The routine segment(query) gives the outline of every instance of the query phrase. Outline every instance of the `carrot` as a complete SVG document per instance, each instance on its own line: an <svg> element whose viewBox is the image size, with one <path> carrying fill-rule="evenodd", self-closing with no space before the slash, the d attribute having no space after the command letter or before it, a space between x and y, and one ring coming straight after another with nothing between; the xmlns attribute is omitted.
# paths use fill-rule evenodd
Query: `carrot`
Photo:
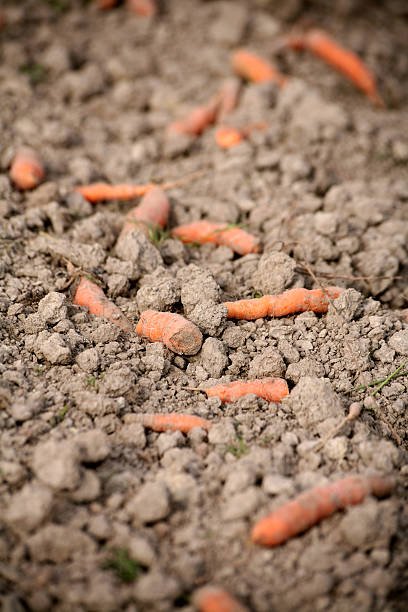
<svg viewBox="0 0 408 612"><path fill-rule="evenodd" d="M153 310L148 310L142 313L139 321L136 327L136 331L139 335L147 338L154 342L163 342L169 349L178 354L193 355L200 350L203 338L201 332L197 326L180 315L175 313L161 312Z"/></svg>
<svg viewBox="0 0 408 612"><path fill-rule="evenodd" d="M206 105L204 105L193 108L187 115L184 120L181 120L173 122L167 127L169 131L195 136L199 135L203 132L205 128L212 124L215 120L217 115L217 108L218 102L215 97Z"/></svg>
<svg viewBox="0 0 408 612"><path fill-rule="evenodd" d="M200 427L208 431L212 424L208 421L197 416L182 414L152 414L148 413L144 414L133 415L136 421L142 423L143 426L157 432L162 432L170 430L178 430L186 434L195 427Z"/></svg>
<svg viewBox="0 0 408 612"><path fill-rule="evenodd" d="M228 310L228 318L251 320L261 318L268 316L274 317L278 317L299 312L312 311L319 314L327 312L330 299L335 299L345 290L337 287L327 287L324 291L321 289L309 290L301 288L288 290L278 296L268 295L258 298L224 303Z"/></svg>
<svg viewBox="0 0 408 612"><path fill-rule="evenodd" d="M256 83L261 83L271 81L276 83L280 87L284 87L289 79L283 75L269 62L257 55L243 49L238 49L232 54L230 59L232 67L237 75L241 77Z"/></svg>
<svg viewBox="0 0 408 612"><path fill-rule="evenodd" d="M151 183L140 185L123 184L112 186L106 183L100 182L74 188L76 191L82 194L85 199L92 203L98 202L104 200L114 200L112 199L127 200L143 196L153 189L159 187L163 190L171 189L179 186L187 182L196 178L202 174L202 170L190 174L180 179L168 183L158 184Z"/></svg>
<svg viewBox="0 0 408 612"><path fill-rule="evenodd" d="M371 101L376 107L384 107L384 103L377 90L375 75L368 69L360 58L354 53L342 47L323 31L318 29L312 29L303 36L299 36L289 37L287 45L295 49L301 49L306 48L332 66L338 71L343 74L359 88Z"/></svg>
<svg viewBox="0 0 408 612"><path fill-rule="evenodd" d="M251 539L254 543L265 546L275 546L298 534L303 532L331 514L348 506L361 503L365 497L371 494L377 497L387 496L392 490L394 482L391 477L375 476L366 476L348 477L327 485L313 488L301 494L293 500L283 505L270 515L256 523L252 530Z"/></svg>
<svg viewBox="0 0 408 612"><path fill-rule="evenodd" d="M218 145L222 148L229 148L233 147L237 145L245 139L249 137L250 133L254 130L259 129L265 129L268 125L265 123L255 123L240 128L228 127L221 127L217 130L215 135L215 139Z"/></svg>
<svg viewBox="0 0 408 612"><path fill-rule="evenodd" d="M82 276L73 299L73 303L79 306L84 306L88 307L90 313L108 320L120 327L123 331L128 332L132 330L132 324L116 305L107 298L101 288L85 276Z"/></svg>
<svg viewBox="0 0 408 612"><path fill-rule="evenodd" d="M103 10L107 10L111 8L116 5L117 1L118 0L96 0L96 3L99 9Z"/></svg>
<svg viewBox="0 0 408 612"><path fill-rule="evenodd" d="M193 603L199 612L248 612L248 609L238 601L230 594L222 588L214 586L206 586L194 592L193 599Z"/></svg>
<svg viewBox="0 0 408 612"><path fill-rule="evenodd" d="M128 214L122 229L121 236L128 234L135 229L139 229L148 237L150 228L160 227L163 228L166 226L170 210L170 205L168 197L161 188L155 187L146 193L139 206L131 210Z"/></svg>
<svg viewBox="0 0 408 612"><path fill-rule="evenodd" d="M40 183L44 176L44 168L42 162L36 152L30 148L26 147L21 147L16 153L12 162L9 175L16 186L22 190L26 190L34 188Z"/></svg>
<svg viewBox="0 0 408 612"><path fill-rule="evenodd" d="M219 397L222 402L232 402L248 394L254 394L268 401L278 402L289 394L288 386L285 380L280 378L266 378L262 379L257 379L250 381L237 381L224 385L220 384L206 389L191 387L183 387L188 390L201 391L206 393L208 397Z"/></svg>
<svg viewBox="0 0 408 612"><path fill-rule="evenodd" d="M255 237L247 232L237 227L231 228L225 224L213 223L204 220L186 225L179 226L171 230L171 235L183 241L181 242L190 243L203 244L209 242L219 245L223 245L227 246L240 255L244 255L250 253L255 253L259 251Z"/></svg>
<svg viewBox="0 0 408 612"><path fill-rule="evenodd" d="M126 4L128 9L135 14L142 16L156 16L158 9L157 4L155 0L127 0Z"/></svg>

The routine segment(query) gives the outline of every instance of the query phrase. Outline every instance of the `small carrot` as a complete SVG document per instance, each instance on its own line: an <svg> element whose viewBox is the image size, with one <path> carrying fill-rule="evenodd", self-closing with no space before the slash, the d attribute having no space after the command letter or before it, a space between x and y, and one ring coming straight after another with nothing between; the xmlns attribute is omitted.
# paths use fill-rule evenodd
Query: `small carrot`
<svg viewBox="0 0 408 612"><path fill-rule="evenodd" d="M159 187L163 190L168 190L179 186L191 180L193 180L202 174L202 170L190 174L180 179L174 181L161 184L161 185L152 183L137 185L123 184L112 186L106 183L100 182L74 188L76 191L82 194L85 199L92 203L98 202L104 200L111 200L115 199L122 200L128 200L143 196L153 189Z"/></svg>
<svg viewBox="0 0 408 612"><path fill-rule="evenodd" d="M152 310L148 310L142 313L139 321L136 327L136 331L139 335L147 338L153 342L163 342L169 349L178 354L193 355L200 350L203 338L201 332L197 326L180 315L175 313L163 312Z"/></svg>
<svg viewBox="0 0 408 612"><path fill-rule="evenodd" d="M233 147L237 145L244 140L249 137L250 133L254 130L259 129L265 129L268 125L264 123L255 123L250 125L239 128L229 127L221 127L216 131L215 138L216 142L220 147L225 149Z"/></svg>
<svg viewBox="0 0 408 612"><path fill-rule="evenodd" d="M159 187L155 187L146 193L139 206L131 210L126 217L121 233L122 237L135 229L139 229L148 237L150 228L160 227L164 228L167 223L170 210L170 203L168 198L164 191Z"/></svg>
<svg viewBox="0 0 408 612"><path fill-rule="evenodd" d="M194 592L193 599L193 603L199 612L248 612L248 609L224 589L216 586L205 586Z"/></svg>
<svg viewBox="0 0 408 612"><path fill-rule="evenodd" d="M107 298L101 288L85 276L82 276L73 299L73 303L79 306L84 306L88 307L90 313L108 320L120 327L123 331L128 332L132 330L132 324L116 305Z"/></svg>
<svg viewBox="0 0 408 612"><path fill-rule="evenodd" d="M42 162L37 154L33 149L26 147L21 147L16 153L12 162L9 175L16 186L22 190L32 189L38 185L44 177L44 168Z"/></svg>
<svg viewBox="0 0 408 612"><path fill-rule="evenodd" d="M289 37L287 45L295 49L307 49L343 74L357 86L371 101L376 107L384 107L384 103L377 90L376 80L374 74L368 69L360 58L354 53L342 47L327 34L323 31L319 29L312 29L304 35Z"/></svg>
<svg viewBox="0 0 408 612"><path fill-rule="evenodd" d="M199 135L203 132L205 128L212 124L215 120L217 115L217 108L218 102L214 97L208 104L196 107L191 110L184 119L173 122L168 126L168 131L172 132L176 132L188 135L195 136Z"/></svg>
<svg viewBox="0 0 408 612"><path fill-rule="evenodd" d="M375 476L366 476L348 477L327 485L313 488L301 494L293 500L283 505L270 515L256 523L252 530L251 539L254 543L265 546L275 546L298 534L303 532L331 514L348 506L361 503L367 496L371 494L377 497L382 497L388 495L394 486L394 481L391 477Z"/></svg>
<svg viewBox="0 0 408 612"><path fill-rule="evenodd" d="M208 421L197 416L182 414L153 414L148 413L144 414L133 415L136 421L142 423L143 426L157 432L162 432L170 430L178 430L186 434L195 427L200 427L208 431L212 424Z"/></svg>
<svg viewBox="0 0 408 612"><path fill-rule="evenodd" d="M335 299L345 290L337 287L327 287L324 291L321 289L309 290L300 288L288 290L278 296L268 295L258 298L224 303L228 310L228 318L251 320L261 318L268 316L275 317L285 316L291 314L308 311L312 311L319 314L327 312L330 299Z"/></svg>
<svg viewBox="0 0 408 612"><path fill-rule="evenodd" d="M249 381L237 381L224 385L220 384L210 388L204 389L193 387L183 387L188 390L205 392L208 397L219 397L222 402L232 402L248 394L254 394L268 401L278 402L289 394L288 386L285 380L280 378L266 378L262 379L257 379Z"/></svg>
<svg viewBox="0 0 408 612"><path fill-rule="evenodd" d="M283 75L269 62L254 53L242 49L238 49L231 55L231 65L237 75L250 81L257 83L261 83L271 81L276 83L280 87L284 87L289 79Z"/></svg>
<svg viewBox="0 0 408 612"><path fill-rule="evenodd" d="M234 227L232 228L225 224L213 223L203 220L201 221L176 227L171 230L171 235L183 241L181 242L190 243L203 244L209 242L219 245L223 245L227 246L237 253L241 255L252 253L257 253L259 249L256 242L256 238L252 235L240 228Z"/></svg>
<svg viewBox="0 0 408 612"><path fill-rule="evenodd" d="M155 0L126 0L126 4L129 11L135 14L142 16L154 16L157 14L158 10L157 4Z"/></svg>

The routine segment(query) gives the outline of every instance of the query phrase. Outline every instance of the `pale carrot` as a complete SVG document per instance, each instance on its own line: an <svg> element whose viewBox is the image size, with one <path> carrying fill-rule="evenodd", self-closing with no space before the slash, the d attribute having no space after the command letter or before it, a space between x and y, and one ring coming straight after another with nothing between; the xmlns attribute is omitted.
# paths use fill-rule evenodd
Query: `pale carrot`
<svg viewBox="0 0 408 612"><path fill-rule="evenodd" d="M376 79L374 75L357 55L341 46L326 33L319 29L312 29L303 35L288 37L287 45L295 49L308 49L344 75L356 85L371 101L375 106L384 107L384 103L377 90Z"/></svg>
<svg viewBox="0 0 408 612"><path fill-rule="evenodd" d="M250 320L261 318L269 316L274 317L279 317L300 312L310 311L321 314L327 312L330 299L335 299L345 290L338 287L327 287L324 291L321 289L309 290L301 288L288 290L278 296L268 295L258 298L226 302L222 304L228 308L228 318Z"/></svg>
<svg viewBox="0 0 408 612"><path fill-rule="evenodd" d="M148 310L142 313L139 321L136 327L136 331L139 335L147 338L153 342L163 342L169 349L178 354L193 355L200 350L203 338L201 332L197 326L180 315L175 313L163 312L152 310Z"/></svg>
<svg viewBox="0 0 408 612"><path fill-rule="evenodd" d="M255 237L242 229L237 227L232 228L226 224L214 223L203 220L201 221L176 227L171 230L171 235L181 240L185 243L203 244L209 242L219 245L223 245L227 246L240 255L259 252L259 248Z"/></svg>
<svg viewBox="0 0 408 612"><path fill-rule="evenodd" d="M359 504L369 495L380 497L388 495L394 486L394 481L391 477L377 476L366 476L348 477L327 485L313 488L301 494L292 501L283 505L270 515L256 523L252 530L251 539L254 543L265 546L275 546L298 534L303 532L331 514L348 506Z"/></svg>
<svg viewBox="0 0 408 612"><path fill-rule="evenodd" d="M205 389L193 387L183 387L188 390L199 391L206 393L208 397L218 397L223 402L232 402L248 394L254 394L268 401L279 402L289 394L288 386L285 380L280 378L265 378L263 379L257 379L249 381L237 381L223 385L223 384L218 385Z"/></svg>
<svg viewBox="0 0 408 612"><path fill-rule="evenodd" d="M79 306L84 306L88 307L90 313L108 320L116 325L126 332L131 331L133 327L131 323L118 307L106 297L103 291L100 287L85 276L82 276L73 299L73 303Z"/></svg>
<svg viewBox="0 0 408 612"><path fill-rule="evenodd" d="M120 236L124 236L135 229L142 231L149 238L149 231L157 227L164 228L167 223L170 210L170 203L168 198L164 191L159 187L155 187L146 193L139 206L131 210L126 217Z"/></svg>
<svg viewBox="0 0 408 612"><path fill-rule="evenodd" d="M162 432L170 430L178 430L186 434L194 428L199 427L208 431L212 424L208 421L199 417L192 415L169 413L171 414L160 414L146 413L144 414L140 414L132 415L135 421L140 422L145 427L157 432Z"/></svg>
<svg viewBox="0 0 408 612"><path fill-rule="evenodd" d="M26 147L20 147L17 151L13 159L10 170L9 176L16 186L22 190L28 190L37 186L44 177L45 174L43 164L37 153L33 149Z"/></svg>
<svg viewBox="0 0 408 612"><path fill-rule="evenodd" d="M193 593L193 603L199 612L248 612L248 609L223 588L215 586L204 586Z"/></svg>
<svg viewBox="0 0 408 612"><path fill-rule="evenodd" d="M231 56L231 65L237 75L250 81L257 83L269 82L270 81L275 82L280 87L284 87L289 79L280 73L270 62L253 53L243 49L237 49Z"/></svg>
<svg viewBox="0 0 408 612"><path fill-rule="evenodd" d="M154 16L158 13L158 8L157 4L155 0L126 0L126 4L129 11L137 15L142 16Z"/></svg>

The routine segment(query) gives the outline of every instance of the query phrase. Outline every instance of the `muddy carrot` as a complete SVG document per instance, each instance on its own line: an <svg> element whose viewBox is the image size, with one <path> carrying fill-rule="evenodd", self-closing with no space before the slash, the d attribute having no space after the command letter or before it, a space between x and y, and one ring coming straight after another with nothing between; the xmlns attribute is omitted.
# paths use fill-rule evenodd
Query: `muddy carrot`
<svg viewBox="0 0 408 612"><path fill-rule="evenodd" d="M42 162L36 152L30 148L26 147L21 147L16 153L12 162L9 175L11 179L17 187L23 190L31 189L35 187L40 183L44 176L44 168Z"/></svg>
<svg viewBox="0 0 408 612"><path fill-rule="evenodd" d="M136 331L139 335L147 338L154 342L163 342L169 349L178 354L193 355L200 350L203 338L201 332L197 326L180 315L175 313L163 312L152 310L148 310L142 313L139 321L136 327Z"/></svg>
<svg viewBox="0 0 408 612"><path fill-rule="evenodd" d="M133 13L142 16L153 16L157 14L158 9L157 4L155 0L126 0L126 4L128 9Z"/></svg>
<svg viewBox="0 0 408 612"><path fill-rule="evenodd" d="M324 291L321 289L310 290L304 289L291 289L277 296L269 295L257 298L224 303L228 310L228 318L251 320L269 316L274 317L284 316L300 312L311 311L321 314L327 312L330 299L335 299L345 290L337 287L327 287Z"/></svg>
<svg viewBox="0 0 408 612"><path fill-rule="evenodd" d="M241 255L258 252L259 250L256 239L254 236L245 231L240 228L234 227L232 228L225 224L213 223L204 220L186 225L176 227L171 231L171 235L187 243L203 244L209 242L219 245L224 245Z"/></svg>
<svg viewBox="0 0 408 612"><path fill-rule="evenodd" d="M243 49L238 49L231 55L231 65L237 75L250 81L257 83L261 83L271 81L276 83L280 88L287 84L288 79L283 75L269 62L257 55Z"/></svg>
<svg viewBox="0 0 408 612"><path fill-rule="evenodd" d="M221 384L205 389L193 387L184 387L185 389L190 390L205 392L208 397L219 397L222 402L232 402L248 394L254 394L268 401L278 402L289 394L288 385L284 379L276 378L266 378L262 379L257 379L249 381L236 381L225 385Z"/></svg>
<svg viewBox="0 0 408 612"><path fill-rule="evenodd" d="M382 497L388 495L392 490L394 482L391 477L376 476L366 476L348 477L327 485L313 488L301 494L293 500L283 505L270 515L256 523L252 530L251 540L259 545L268 546L275 546L298 534L303 532L331 514L348 506L361 503L367 495Z"/></svg>
<svg viewBox="0 0 408 612"><path fill-rule="evenodd" d="M148 191L141 201L140 205L129 212L127 216L121 232L122 237L135 229L139 229L148 237L150 228L160 227L164 228L167 223L170 210L170 205L168 197L161 188L156 187Z"/></svg>
<svg viewBox="0 0 408 612"><path fill-rule="evenodd" d="M148 414L133 415L136 421L140 422L145 427L153 430L157 432L162 432L170 430L178 430L184 433L188 433L195 427L200 427L208 431L212 424L208 421L197 416L182 414Z"/></svg>
<svg viewBox="0 0 408 612"><path fill-rule="evenodd" d="M222 588L215 586L205 586L195 592L193 596L193 603L199 612L248 612L248 609L244 606L228 592Z"/></svg>
<svg viewBox="0 0 408 612"><path fill-rule="evenodd" d="M384 103L377 90L376 80L374 75L356 54L342 47L327 34L323 31L318 29L312 29L303 36L288 37L288 46L297 49L306 48L322 59L353 82L357 88L364 92L374 105L380 107L384 107Z"/></svg>
<svg viewBox="0 0 408 612"><path fill-rule="evenodd" d="M73 303L79 306L84 306L88 307L90 313L108 320L127 332L131 331L133 327L131 323L118 307L106 297L102 289L85 276L82 276L73 299Z"/></svg>

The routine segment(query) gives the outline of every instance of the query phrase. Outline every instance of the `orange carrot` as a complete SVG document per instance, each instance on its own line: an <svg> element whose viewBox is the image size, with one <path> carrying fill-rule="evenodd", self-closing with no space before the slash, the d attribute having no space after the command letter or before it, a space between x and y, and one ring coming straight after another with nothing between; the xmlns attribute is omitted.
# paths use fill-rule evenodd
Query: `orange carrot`
<svg viewBox="0 0 408 612"><path fill-rule="evenodd" d="M142 423L143 426L157 432L162 432L170 430L178 430L186 434L195 427L200 427L208 431L212 424L208 421L199 417L191 415L170 413L171 414L148 414L142 414L132 415L136 421Z"/></svg>
<svg viewBox="0 0 408 612"><path fill-rule="evenodd" d="M261 83L271 81L276 83L280 87L285 86L288 80L285 76L280 73L272 64L255 54L243 49L238 49L231 55L231 64L236 74L246 79L257 83Z"/></svg>
<svg viewBox="0 0 408 612"><path fill-rule="evenodd" d="M193 598L193 602L199 612L248 612L248 609L226 591L222 588L214 586L206 586L194 592Z"/></svg>
<svg viewBox="0 0 408 612"><path fill-rule="evenodd" d="M44 168L41 160L35 151L27 147L21 147L16 153L12 162L9 175L16 186L22 190L26 190L34 188L40 183L44 176Z"/></svg>
<svg viewBox="0 0 408 612"><path fill-rule="evenodd" d="M299 312L312 311L319 314L327 312L330 299L335 299L345 290L337 287L327 287L324 292L322 289L309 290L300 288L288 290L278 296L268 295L258 298L244 300L240 300L233 302L225 302L224 304L228 309L228 318L251 320L261 318L268 316L274 317L278 317Z"/></svg>
<svg viewBox="0 0 408 612"><path fill-rule="evenodd" d="M153 16L157 14L158 9L157 4L155 0L127 0L126 3L129 10L135 14L142 16Z"/></svg>
<svg viewBox="0 0 408 612"><path fill-rule="evenodd" d="M108 320L120 327L123 331L128 332L132 330L132 324L116 305L107 298L101 288L86 277L82 276L73 299L73 303L79 306L84 306L88 307L90 313Z"/></svg>
<svg viewBox="0 0 408 612"><path fill-rule="evenodd" d="M231 228L226 224L212 223L204 220L186 225L179 226L171 230L171 235L187 243L203 244L209 242L219 245L224 245L241 255L251 253L255 253L259 251L255 237L247 232L237 227Z"/></svg>
<svg viewBox="0 0 408 612"><path fill-rule="evenodd" d="M265 123L255 123L247 126L242 127L238 128L230 127L221 127L217 130L215 135L215 139L218 145L222 148L229 148L233 147L237 145L245 139L249 137L250 133L254 130L259 129L265 129L268 125Z"/></svg>
<svg viewBox="0 0 408 612"><path fill-rule="evenodd" d="M387 496L392 490L394 482L391 477L375 476L366 476L348 477L327 485L313 488L301 494L292 501L285 504L265 518L256 523L252 530L251 540L259 545L268 546L275 546L298 534L303 532L331 514L348 506L361 503L365 497L371 494L377 497Z"/></svg>
<svg viewBox="0 0 408 612"><path fill-rule="evenodd" d="M285 380L280 378L265 378L263 379L257 379L250 381L237 381L224 385L220 384L206 389L191 387L184 387L185 389L205 392L208 397L219 397L222 402L232 402L248 394L254 394L268 401L278 402L289 394L288 386Z"/></svg>
<svg viewBox="0 0 408 612"><path fill-rule="evenodd" d="M215 120L217 113L217 101L214 97L207 105L199 106L192 109L187 115L184 120L181 120L173 122L168 126L168 131L176 132L188 135L195 136L199 135L203 132L205 128L212 124Z"/></svg>
<svg viewBox="0 0 408 612"><path fill-rule="evenodd" d="M142 313L139 321L136 327L136 331L139 335L147 338L154 342L163 342L169 349L178 354L193 355L200 350L203 338L201 332L197 326L180 315L175 313L163 312L152 310L148 310Z"/></svg>
<svg viewBox="0 0 408 612"><path fill-rule="evenodd" d="M368 69L360 58L354 53L342 47L323 31L318 29L312 29L303 36L288 37L287 45L295 49L299 49L306 48L322 59L327 63L343 74L357 86L371 101L375 106L384 107L384 103L377 90L375 75Z"/></svg>
<svg viewBox="0 0 408 612"><path fill-rule="evenodd" d="M164 228L167 223L170 210L170 205L168 197L161 188L155 187L146 193L139 206L131 210L128 214L122 229L121 236L128 234L135 229L139 229L148 237L150 228L160 227Z"/></svg>

